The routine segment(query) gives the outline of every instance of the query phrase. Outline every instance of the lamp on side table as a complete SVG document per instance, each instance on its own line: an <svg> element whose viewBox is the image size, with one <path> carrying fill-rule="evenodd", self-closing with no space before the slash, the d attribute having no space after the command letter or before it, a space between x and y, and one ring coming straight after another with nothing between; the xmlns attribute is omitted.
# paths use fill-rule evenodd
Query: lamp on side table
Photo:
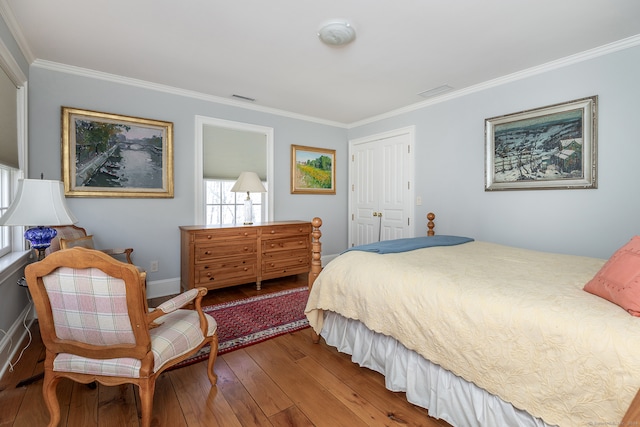
<svg viewBox="0 0 640 427"><path fill-rule="evenodd" d="M10 207L0 218L0 226L25 226L29 227L24 234L25 239L31 243L31 247L37 250L38 256L38 261L44 258L45 251L50 245L51 241L57 234L56 230L48 226L70 225L79 222L66 205L63 185L61 181L30 179L20 179L18 183L17 195Z"/></svg>

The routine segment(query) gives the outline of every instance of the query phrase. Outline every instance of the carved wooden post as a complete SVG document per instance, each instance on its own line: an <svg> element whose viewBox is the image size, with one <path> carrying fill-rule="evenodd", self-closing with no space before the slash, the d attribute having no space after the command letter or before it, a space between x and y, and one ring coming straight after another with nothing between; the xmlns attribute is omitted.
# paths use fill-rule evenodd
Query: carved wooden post
<svg viewBox="0 0 640 427"><path fill-rule="evenodd" d="M435 214L431 212L426 215L428 220L427 227L428 227L427 236L434 236L435 234L434 229L435 225L433 221L435 218Z"/></svg>
<svg viewBox="0 0 640 427"><path fill-rule="evenodd" d="M321 245L320 238L322 234L320 228L322 224L322 220L319 217L315 217L312 221L311 244L311 269L308 278L308 287L310 292L316 279L322 270L321 255ZM319 335L311 328L312 340L314 343L318 343L320 339Z"/></svg>
<svg viewBox="0 0 640 427"><path fill-rule="evenodd" d="M319 217L315 217L312 221L311 244L311 268L308 279L308 283L309 291L312 289L313 283L322 269L321 258L321 245L320 238L322 234L320 230L321 224L322 226L322 221Z"/></svg>

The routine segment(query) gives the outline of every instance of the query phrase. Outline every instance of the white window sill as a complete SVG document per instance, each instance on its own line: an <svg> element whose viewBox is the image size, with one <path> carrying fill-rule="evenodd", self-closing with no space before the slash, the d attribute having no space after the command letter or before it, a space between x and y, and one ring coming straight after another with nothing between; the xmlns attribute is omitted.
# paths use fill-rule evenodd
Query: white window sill
<svg viewBox="0 0 640 427"><path fill-rule="evenodd" d="M31 260L32 253L31 249L26 251L16 252L12 252L4 256L0 257L0 284L7 280L7 279L18 271L24 268Z"/></svg>

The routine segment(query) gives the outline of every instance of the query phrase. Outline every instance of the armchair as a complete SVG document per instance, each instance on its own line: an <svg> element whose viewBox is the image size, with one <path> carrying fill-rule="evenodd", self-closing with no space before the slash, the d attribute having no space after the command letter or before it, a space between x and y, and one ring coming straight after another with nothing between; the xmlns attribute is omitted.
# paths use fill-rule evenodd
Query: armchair
<svg viewBox="0 0 640 427"><path fill-rule="evenodd" d="M65 249L77 246L93 249L93 235L87 235L86 229L72 225L68 225L66 226L56 226L52 227L57 231L57 235L51 242L50 246L46 249L45 254L47 256L52 253L61 249ZM131 255L134 249L130 248L118 248L116 249L101 249L101 251L118 259L125 260L132 265Z"/></svg>
<svg viewBox="0 0 640 427"><path fill-rule="evenodd" d="M131 383L138 387L140 399L141 426L150 427L156 378L164 371L194 354L208 342L211 346L206 373L213 387L218 379L213 369L218 349L217 325L214 319L201 310L201 299L208 291L204 288L196 288L181 294L151 310L147 306L145 291L146 273L140 271L133 265L121 262L97 250L76 247L68 250L53 252L42 261L30 264L25 269L25 276L37 312L42 339L46 350L44 366L43 397L50 415L49 427L57 426L60 420L60 408L56 393L57 383L64 377L80 383L98 382L107 386ZM196 310L180 308L193 302Z"/></svg>

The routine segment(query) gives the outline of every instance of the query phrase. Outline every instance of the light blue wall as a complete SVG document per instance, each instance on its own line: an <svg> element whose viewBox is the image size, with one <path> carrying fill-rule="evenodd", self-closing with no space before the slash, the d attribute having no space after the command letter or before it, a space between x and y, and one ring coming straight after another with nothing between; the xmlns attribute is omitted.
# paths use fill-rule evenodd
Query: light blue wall
<svg viewBox="0 0 640 427"><path fill-rule="evenodd" d="M349 140L411 125L416 125L415 163L416 167L416 196L421 196L424 204L416 207L416 236L426 232L426 214L430 211L436 213L436 233L467 235L477 239L543 250L606 258L640 231L640 137L636 125L640 117L640 47L634 47L537 75L350 129ZM598 188L589 190L551 190L484 192L484 119L568 101L593 95L599 95L598 130Z"/></svg>
<svg viewBox="0 0 640 427"><path fill-rule="evenodd" d="M158 273L148 273L149 293L153 295L154 282L173 281L176 293L180 274L179 255L179 225L193 225L195 210L194 176L195 148L195 116L199 115L274 128L275 151L274 160L274 220L310 220L316 216L321 217L327 226L323 238L323 248L328 253L337 253L346 247L347 164L344 160L347 154L347 130L343 127L330 125L241 108L156 90L68 73L35 65L30 69L29 126L29 169L31 177L39 177L41 172L48 179L61 179L60 128L61 105L71 107L174 122L174 199L160 199L69 198L69 207L79 219L78 225L84 227L92 234L98 247L134 247L134 262L148 270L150 261L159 260ZM338 160L336 195L290 195L290 146L296 144L335 149Z"/></svg>

